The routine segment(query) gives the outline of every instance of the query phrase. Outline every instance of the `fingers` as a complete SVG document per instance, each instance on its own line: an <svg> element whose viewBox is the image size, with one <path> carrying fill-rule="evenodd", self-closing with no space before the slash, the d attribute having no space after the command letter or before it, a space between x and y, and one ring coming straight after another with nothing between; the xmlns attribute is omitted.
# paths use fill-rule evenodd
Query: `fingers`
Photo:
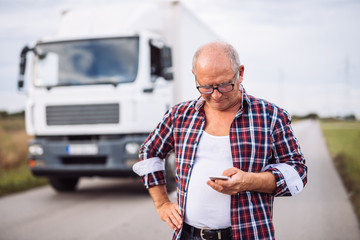
<svg viewBox="0 0 360 240"><path fill-rule="evenodd" d="M223 173L222 175L230 177L235 174L239 172L240 170L240 169L233 167L232 168L226 169Z"/></svg>
<svg viewBox="0 0 360 240"><path fill-rule="evenodd" d="M182 223L182 219L179 207L175 202L173 205L173 208L171 210L172 215L172 219L171 219L174 224L178 229L181 228Z"/></svg>
<svg viewBox="0 0 360 240"><path fill-rule="evenodd" d="M179 228L172 222L172 221L170 217L165 220L165 221L168 225L169 227L175 231Z"/></svg>
<svg viewBox="0 0 360 240"><path fill-rule="evenodd" d="M175 208L182 223L181 213L180 208L178 204L174 204L175 206Z"/></svg>
<svg viewBox="0 0 360 240"><path fill-rule="evenodd" d="M175 203L169 203L171 202L164 204L159 211L160 218L164 221L174 230L181 228L182 224L182 219L179 206Z"/></svg>
<svg viewBox="0 0 360 240"><path fill-rule="evenodd" d="M224 187L225 186L221 185L221 183L227 181L225 180L217 180L213 181L209 180L208 179L207 184L215 190L221 193L224 193Z"/></svg>
<svg viewBox="0 0 360 240"><path fill-rule="evenodd" d="M234 180L232 179L228 180L218 180L212 181L208 180L207 183L208 185L216 191L225 194L232 195L238 193L236 186L236 182L232 181Z"/></svg>

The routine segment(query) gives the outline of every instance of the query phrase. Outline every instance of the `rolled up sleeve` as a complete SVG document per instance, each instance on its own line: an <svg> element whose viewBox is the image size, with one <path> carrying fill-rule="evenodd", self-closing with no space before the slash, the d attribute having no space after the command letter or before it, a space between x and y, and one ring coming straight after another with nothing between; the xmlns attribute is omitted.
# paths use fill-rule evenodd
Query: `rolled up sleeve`
<svg viewBox="0 0 360 240"><path fill-rule="evenodd" d="M161 185L165 185L166 183L164 171L156 171L158 172L153 172L142 176L142 182L147 189L152 187L154 186Z"/></svg>
<svg viewBox="0 0 360 240"><path fill-rule="evenodd" d="M273 158L272 162L263 169L263 171L268 171L274 174L276 182L275 196L292 196L301 192L307 182L307 168L305 164L305 159L302 153L298 142L291 127L291 118L285 110L280 110L274 124L272 135L272 148Z"/></svg>
<svg viewBox="0 0 360 240"><path fill-rule="evenodd" d="M142 145L140 149L139 157L139 161L133 166L133 171L142 177L142 181L146 188L149 188L153 186L166 184L165 175L165 162L164 160L168 153L173 149L172 123L171 108L164 116L162 120L155 129L147 138Z"/></svg>

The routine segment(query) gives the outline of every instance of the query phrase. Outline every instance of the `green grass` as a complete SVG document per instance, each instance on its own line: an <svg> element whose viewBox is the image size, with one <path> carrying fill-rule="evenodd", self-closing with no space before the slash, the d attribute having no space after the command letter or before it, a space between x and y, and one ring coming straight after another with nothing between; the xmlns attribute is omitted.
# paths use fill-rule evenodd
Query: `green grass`
<svg viewBox="0 0 360 240"><path fill-rule="evenodd" d="M323 134L326 140L327 145L335 165L339 173L350 196L350 198L359 221L360 223L360 122L356 121L322 121L321 123Z"/></svg>
<svg viewBox="0 0 360 240"><path fill-rule="evenodd" d="M24 118L20 116L9 117L0 119L0 196L25 190L38 186L46 184L46 180L42 178L37 178L32 175L27 164L27 144L30 137L25 133Z"/></svg>
<svg viewBox="0 0 360 240"><path fill-rule="evenodd" d="M12 169L4 170L0 170L0 196L6 195L12 193L18 192L33 188L39 186L47 184L47 180L44 178L38 178L33 176L30 171L27 165L26 164L22 164L22 165Z"/></svg>

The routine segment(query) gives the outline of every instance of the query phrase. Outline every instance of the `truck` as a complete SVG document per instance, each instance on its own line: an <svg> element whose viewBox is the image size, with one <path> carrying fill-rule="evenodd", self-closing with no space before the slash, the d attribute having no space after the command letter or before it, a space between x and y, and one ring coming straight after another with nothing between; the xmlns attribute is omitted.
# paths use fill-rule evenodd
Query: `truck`
<svg viewBox="0 0 360 240"><path fill-rule="evenodd" d="M76 191L80 177L136 177L132 170L132 166L138 159L139 147L160 120L167 109L176 103L197 98L199 94L195 87L195 81L191 71L192 67L192 57L197 48L207 42L219 39L216 34L180 1L155 1L157 2L123 3L119 5L77 9L63 12L56 35L41 38L30 46L26 46L21 50L18 86L20 91L26 91L25 120L27 134L33 136L28 145L28 163L33 175L48 178L51 186L57 191ZM169 189L174 188L175 162L173 154L169 154L164 161L166 168L166 177ZM31 53L32 62L27 63L27 54ZM26 68L31 68L31 73L25 74ZM26 82L25 76L32 79Z"/></svg>

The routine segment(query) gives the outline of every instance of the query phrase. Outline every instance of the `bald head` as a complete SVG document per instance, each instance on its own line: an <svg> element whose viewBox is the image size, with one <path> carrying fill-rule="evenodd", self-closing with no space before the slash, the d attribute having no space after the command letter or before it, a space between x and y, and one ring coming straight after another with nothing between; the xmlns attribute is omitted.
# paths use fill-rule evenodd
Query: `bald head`
<svg viewBox="0 0 360 240"><path fill-rule="evenodd" d="M222 59L221 61L229 61L233 70L234 74L238 71L240 66L240 62L239 57L237 52L233 46L227 43L223 42L210 42L200 47L195 53L193 58L192 67L192 71L196 76L196 70L197 64L217 65L219 60ZM223 64L222 62L218 64Z"/></svg>

